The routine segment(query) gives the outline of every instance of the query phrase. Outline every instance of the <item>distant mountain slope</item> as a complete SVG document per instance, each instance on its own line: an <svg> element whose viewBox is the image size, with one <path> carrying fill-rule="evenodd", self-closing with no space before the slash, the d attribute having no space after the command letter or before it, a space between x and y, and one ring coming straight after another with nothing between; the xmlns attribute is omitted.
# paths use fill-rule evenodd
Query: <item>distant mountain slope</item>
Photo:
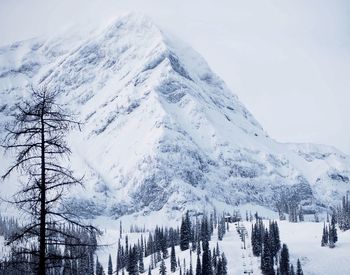
<svg viewBox="0 0 350 275"><path fill-rule="evenodd" d="M69 203L78 210L88 215L106 214L116 216L137 212L146 213L164 208L169 211L189 209L200 210L221 205L235 205L249 201L274 208L277 202L282 201L303 204L305 208L313 209L337 202L346 190L350 190L350 158L332 147L307 144L281 144L268 137L260 125L219 77L214 74L203 59L192 49L164 33L147 18L131 14L120 18L104 29L83 36L70 34L52 39L37 38L0 48L0 120L6 122L14 104L29 96L29 84L46 85L50 88L62 90L62 101L78 114L84 125L82 132L70 135L70 143L73 149L72 165L79 174L85 174L86 192L76 191Z"/></svg>

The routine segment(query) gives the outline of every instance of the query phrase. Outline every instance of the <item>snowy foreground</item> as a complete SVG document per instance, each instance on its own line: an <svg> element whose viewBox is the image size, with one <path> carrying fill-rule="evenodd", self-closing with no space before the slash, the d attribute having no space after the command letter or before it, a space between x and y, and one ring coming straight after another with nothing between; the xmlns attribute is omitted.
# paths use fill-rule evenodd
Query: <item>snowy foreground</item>
<svg viewBox="0 0 350 275"><path fill-rule="evenodd" d="M290 261L295 267L298 257L300 260L305 274L325 275L338 274L350 274L350 268L348 262L348 258L350 254L350 231L343 232L338 229L338 234L339 240L334 249L320 246L321 241L323 222L311 222L291 223L287 221L278 221L278 225L280 230L281 243L287 243L290 255ZM237 223L231 224L222 241L217 241L217 233L215 231L210 244L212 250L218 242L221 252L224 252L228 261L228 275L244 274L244 271L253 270L253 274L262 274L260 268L260 258L252 256L250 244L251 226L251 222L244 221L239 224L246 227L248 234L248 239L246 239L247 249L243 249L243 244L236 230ZM99 259L105 268L107 267L108 255L111 254L114 267L116 256L118 239L120 235L119 228L119 221L103 220L102 218L96 221L105 232L101 239L101 243L110 245L101 248L98 252ZM190 264L190 254L189 250L182 252L178 246L176 248L176 257L180 258L181 266L185 258L187 268ZM125 226L122 242L127 234L131 243L138 240L140 237L141 233L128 233ZM181 224L174 221L166 222L159 218L149 219L165 226L176 226ZM268 210L263 214L267 219L263 220L268 224L268 218L276 218L277 214ZM143 227L142 222L147 222L147 217L139 217L134 220L136 224ZM174 273L170 273L170 257L165 260L168 273L173 274L179 274L179 269ZM194 252L192 255L192 265L195 270L197 256ZM149 269L150 257L144 258L145 269ZM159 262L157 268L152 270L152 274L159 274ZM151 228L152 223L147 223ZM144 235L148 235L147 231Z"/></svg>

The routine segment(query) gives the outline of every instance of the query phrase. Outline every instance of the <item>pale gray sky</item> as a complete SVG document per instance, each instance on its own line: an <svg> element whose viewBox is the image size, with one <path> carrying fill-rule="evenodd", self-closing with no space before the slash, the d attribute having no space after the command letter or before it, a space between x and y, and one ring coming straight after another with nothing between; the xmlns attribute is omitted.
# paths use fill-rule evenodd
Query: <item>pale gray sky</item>
<svg viewBox="0 0 350 275"><path fill-rule="evenodd" d="M32 0L0 0L0 45L48 33L55 33L76 25L99 24L128 11L141 11L153 18L160 26L181 38L202 54L214 71L221 76L272 137L281 142L312 142L333 145L350 154L350 66L350 0L288 0L284 1L274 0L146 0Z"/></svg>

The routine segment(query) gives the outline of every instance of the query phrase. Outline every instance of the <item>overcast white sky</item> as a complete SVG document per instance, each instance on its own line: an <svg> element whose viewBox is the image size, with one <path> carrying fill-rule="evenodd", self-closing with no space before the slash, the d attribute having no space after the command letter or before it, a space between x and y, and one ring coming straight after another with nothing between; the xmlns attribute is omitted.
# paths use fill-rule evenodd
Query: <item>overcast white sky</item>
<svg viewBox="0 0 350 275"><path fill-rule="evenodd" d="M140 11L152 17L158 25L181 38L202 54L214 71L221 76L272 137L281 142L312 142L333 145L350 155L350 1L346 0L215 0L67 0L0 0L0 45L45 34L58 32L76 25L82 26L100 24L128 11Z"/></svg>

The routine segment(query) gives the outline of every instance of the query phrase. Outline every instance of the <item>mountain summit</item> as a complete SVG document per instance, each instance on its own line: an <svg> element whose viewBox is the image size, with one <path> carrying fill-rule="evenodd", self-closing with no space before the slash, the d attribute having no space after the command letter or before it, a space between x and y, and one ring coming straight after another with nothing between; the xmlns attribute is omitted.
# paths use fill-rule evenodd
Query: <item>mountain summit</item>
<svg viewBox="0 0 350 275"><path fill-rule="evenodd" d="M0 118L2 122L7 121L15 103L30 95L29 85L43 85L62 91L61 100L85 122L82 131L71 135L69 141L73 149L72 166L79 174L85 174L86 190L73 193L69 202L76 209L89 216L102 215L120 216L126 214L140 212L144 214L162 209L170 214L176 210L199 210L230 206L251 202L274 208L283 205L303 205L304 209L312 210L337 202L350 186L350 158L332 147L309 144L282 144L271 139L251 114L218 76L214 74L201 56L188 46L161 31L149 18L133 14L119 18L105 28L82 34L69 33L51 38L38 38L19 42L0 48Z"/></svg>

